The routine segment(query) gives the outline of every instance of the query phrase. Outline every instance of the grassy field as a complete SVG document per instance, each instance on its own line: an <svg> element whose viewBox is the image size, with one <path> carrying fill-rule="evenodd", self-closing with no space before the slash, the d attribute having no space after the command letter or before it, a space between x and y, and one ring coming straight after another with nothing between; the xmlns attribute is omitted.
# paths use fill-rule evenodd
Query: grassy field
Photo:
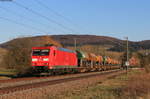
<svg viewBox="0 0 150 99"><path fill-rule="evenodd" d="M63 96L63 99L150 99L145 97L147 97L148 90L147 92L144 91L150 89L150 87L145 86L143 86L148 88L143 91L142 92L143 88L141 87L139 89L140 83L142 86L143 84L143 80L141 81L140 79L144 79L142 78L144 77L140 77L139 79L137 77L143 75L147 76L147 78L150 78L150 75L148 74L146 74L142 71L137 70L133 70L124 75L119 76L115 78L110 79L103 82L99 82L96 84L92 86L90 86L85 89L77 90L72 91L74 92L66 92L66 93L54 98L62 98ZM149 83L150 80L148 79L146 79L145 82ZM142 93L135 94L137 93L137 92L138 91ZM139 83L139 85L138 86L135 82ZM129 90L132 89L131 91ZM138 88L139 88L138 90L137 89ZM48 97L47 99L49 99Z"/></svg>

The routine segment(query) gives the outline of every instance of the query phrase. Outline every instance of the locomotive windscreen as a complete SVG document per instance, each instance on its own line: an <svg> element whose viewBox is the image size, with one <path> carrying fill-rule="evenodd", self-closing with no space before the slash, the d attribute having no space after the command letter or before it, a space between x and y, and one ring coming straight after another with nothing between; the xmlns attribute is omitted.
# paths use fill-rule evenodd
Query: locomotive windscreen
<svg viewBox="0 0 150 99"><path fill-rule="evenodd" d="M50 51L49 49L34 49L32 55L35 56L48 56Z"/></svg>

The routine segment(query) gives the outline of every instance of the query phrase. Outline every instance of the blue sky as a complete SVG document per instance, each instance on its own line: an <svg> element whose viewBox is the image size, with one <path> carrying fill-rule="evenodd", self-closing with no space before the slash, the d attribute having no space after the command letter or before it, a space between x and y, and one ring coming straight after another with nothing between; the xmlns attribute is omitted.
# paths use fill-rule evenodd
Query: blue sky
<svg viewBox="0 0 150 99"><path fill-rule="evenodd" d="M150 4L150 0L38 0L44 5L49 7L49 9L41 5L35 0L14 0L12 2L4 1L0 1L0 43L4 42L17 37L28 36L42 35L67 34L88 34L97 35L110 36L115 37L120 39L124 39L124 37L128 36L130 40L135 41L150 40ZM13 2L16 2L32 10L49 19L48 20L25 9L17 5ZM7 8L7 11L3 10ZM56 15L54 11L57 13ZM5 19L10 19L8 20Z"/></svg>

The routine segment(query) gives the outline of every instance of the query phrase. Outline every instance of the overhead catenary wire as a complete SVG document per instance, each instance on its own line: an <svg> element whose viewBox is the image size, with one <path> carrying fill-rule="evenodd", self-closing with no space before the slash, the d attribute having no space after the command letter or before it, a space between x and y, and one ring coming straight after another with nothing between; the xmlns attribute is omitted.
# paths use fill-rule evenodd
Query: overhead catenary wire
<svg viewBox="0 0 150 99"><path fill-rule="evenodd" d="M102 38L104 39L117 44L118 45L124 47L124 45L123 45L119 42L114 41L106 38Z"/></svg>
<svg viewBox="0 0 150 99"><path fill-rule="evenodd" d="M54 24L55 22L58 23L56 21L49 19L49 17L43 15L25 6L16 2L17 1L14 1L12 2L19 6L27 10L32 13L37 15L43 17L43 18L53 22ZM23 23L20 23L10 19L2 17L0 17L1 19L9 21L16 24L21 25L25 27L27 27L35 30L42 31L43 33L43 30L37 28ZM54 10L47 6L44 7L48 7L46 8L49 9L54 13L61 17L66 18L64 16L54 11ZM23 17L24 17L24 19L26 19L32 21L33 21L33 20L29 18L30 19L25 18L26 17L22 15L20 15L18 13L18 16ZM45 3L42 3L38 0L37 1L38 3L44 6L44 4ZM120 46L124 46L120 44L122 43L114 42ZM12 13L17 15L16 13L12 12ZM7 12L8 10L7 8L7 10L5 9ZM2 8L1 5L0 8ZM44 31L45 32L47 33L48 32ZM59 24L61 25L60 22Z"/></svg>
<svg viewBox="0 0 150 99"><path fill-rule="evenodd" d="M76 31L70 28L63 25L63 24L56 22L58 21L53 20L48 17L44 15L39 13L39 12L32 10L32 9L25 6L15 1L13 1L14 4L22 8L23 8L28 11L32 13L45 19L52 23L54 23L63 28L66 30L73 32L77 33L76 32Z"/></svg>
<svg viewBox="0 0 150 99"><path fill-rule="evenodd" d="M60 13L53 9L49 6L48 6L41 1L39 0L33 0L36 2L40 5L49 10L46 11L50 11L48 12L53 13L57 16L60 17L66 21L67 22L73 25L74 27L79 29L83 31L86 31L86 29L82 27L78 24L74 22L69 18ZM81 32L76 31L79 33ZM45 0L43 0L43 1L44 1Z"/></svg>
<svg viewBox="0 0 150 99"><path fill-rule="evenodd" d="M24 27L32 29L38 31L42 32L47 33L46 31L40 29L26 24L19 22L16 21L8 18L2 17L0 15L0 19L13 23L18 24L16 25L20 25Z"/></svg>
<svg viewBox="0 0 150 99"><path fill-rule="evenodd" d="M121 42L114 41L109 39L110 39L104 38L105 40L108 40L108 41L112 42L118 45L118 46L120 46L120 47L124 47L124 45L123 44L121 44ZM124 43L122 42L122 43Z"/></svg>
<svg viewBox="0 0 150 99"><path fill-rule="evenodd" d="M30 18L26 17L23 15L16 13L16 12L9 9L5 8L1 6L0 5L0 9L1 9L14 15L21 18L24 18L24 20L27 20L31 22L36 23L40 25L45 26L52 29L57 30L59 29L54 28L43 23L39 21L38 22ZM62 32L64 32L63 30Z"/></svg>
<svg viewBox="0 0 150 99"><path fill-rule="evenodd" d="M47 9L47 11L49 11L51 13L56 14L54 15L58 16L62 18L67 22L75 26L76 27L80 26L70 20L69 18L57 12L45 4L39 0L34 0L35 2Z"/></svg>

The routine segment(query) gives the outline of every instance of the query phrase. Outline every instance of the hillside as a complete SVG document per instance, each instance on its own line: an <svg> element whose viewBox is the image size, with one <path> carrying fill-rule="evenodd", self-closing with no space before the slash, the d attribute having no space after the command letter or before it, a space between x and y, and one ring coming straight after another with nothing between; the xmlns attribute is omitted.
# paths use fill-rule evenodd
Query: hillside
<svg viewBox="0 0 150 99"><path fill-rule="evenodd" d="M0 65L1 63L0 68L1 69L3 65L3 58L8 52L6 49L0 48L0 54L1 52L0 57Z"/></svg>
<svg viewBox="0 0 150 99"><path fill-rule="evenodd" d="M76 43L77 47L85 46L89 45L94 46L98 46L105 47L107 50L112 51L121 51L125 50L126 46L126 41L111 37L102 36L90 35L50 35L48 36L43 36L27 37L17 38L7 42L0 45L1 48L5 48L7 49L11 48L14 44L16 44L20 42L25 42L29 41L32 46L41 46L48 43L53 44L59 46L69 47L73 47L76 39ZM136 51L137 50L150 49L150 40L147 40L138 42L129 41L129 46L130 50ZM22 46L24 46L23 44Z"/></svg>
<svg viewBox="0 0 150 99"><path fill-rule="evenodd" d="M76 39L77 42L76 42L78 46L87 45L115 45L119 43L121 43L122 45L123 41L115 38L103 36L89 35L52 35L51 37L62 44L66 46L74 46L74 40Z"/></svg>
<svg viewBox="0 0 150 99"><path fill-rule="evenodd" d="M42 46L46 44L53 44L59 46L61 46L61 44L54 40L49 36L37 36L35 37L27 37L17 38L7 42L0 45L1 48L10 49L15 45L17 45L17 44L21 46L23 47L21 48L23 48L30 45L30 47L35 46ZM29 44L26 44L27 43Z"/></svg>
<svg viewBox="0 0 150 99"><path fill-rule="evenodd" d="M111 37L102 36L90 35L52 35L51 37L60 43L65 46L74 46L75 38L76 40L76 42L77 46L90 45L108 46L109 46L108 50L113 51L123 51L126 47L126 41ZM137 51L135 50L150 49L150 40L146 40L144 41L137 42L129 41L129 46L130 50Z"/></svg>

